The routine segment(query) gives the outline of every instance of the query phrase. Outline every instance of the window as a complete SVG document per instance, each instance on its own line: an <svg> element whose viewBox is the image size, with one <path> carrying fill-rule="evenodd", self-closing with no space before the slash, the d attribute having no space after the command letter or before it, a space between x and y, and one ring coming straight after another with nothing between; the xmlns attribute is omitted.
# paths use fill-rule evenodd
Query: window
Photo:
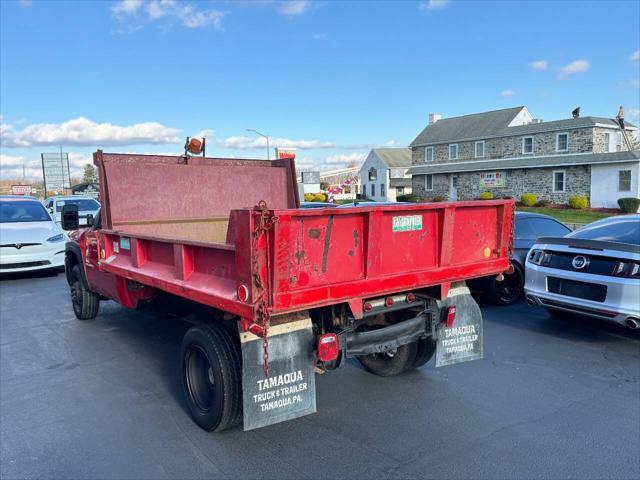
<svg viewBox="0 0 640 480"><path fill-rule="evenodd" d="M0 223L38 222L49 222L52 220L42 204L34 200L32 201L12 200L10 201L4 201L0 202Z"/></svg>
<svg viewBox="0 0 640 480"><path fill-rule="evenodd" d="M619 131L616 135L616 151L618 152L622 151L622 133L620 132Z"/></svg>
<svg viewBox="0 0 640 480"><path fill-rule="evenodd" d="M367 194L367 188L366 184L362 184L362 195L366 196Z"/></svg>
<svg viewBox="0 0 640 480"><path fill-rule="evenodd" d="M618 192L631 192L631 170L621 170L617 173L619 173L619 179Z"/></svg>
<svg viewBox="0 0 640 480"><path fill-rule="evenodd" d="M396 195L404 195L404 187L396 187Z"/></svg>
<svg viewBox="0 0 640 480"><path fill-rule="evenodd" d="M565 171L554 171L553 174L553 192L564 192L565 190Z"/></svg>
<svg viewBox="0 0 640 480"><path fill-rule="evenodd" d="M458 144L450 144L449 147L449 160L454 160L458 159Z"/></svg>
<svg viewBox="0 0 640 480"><path fill-rule="evenodd" d="M573 238L597 240L626 243L640 245L640 223L632 216L624 216L612 217L594 222L574 231L566 236Z"/></svg>
<svg viewBox="0 0 640 480"><path fill-rule="evenodd" d="M556 136L556 151L560 152L564 151L568 151L568 134L566 133L558 133Z"/></svg>
<svg viewBox="0 0 640 480"><path fill-rule="evenodd" d="M425 190L429 191L433 190L433 176L430 174L429 174L425 176Z"/></svg>
<svg viewBox="0 0 640 480"><path fill-rule="evenodd" d="M371 184L371 195L372 197L376 195L375 192L375 184Z"/></svg>
<svg viewBox="0 0 640 480"><path fill-rule="evenodd" d="M481 158L485 156L485 142L483 141L479 141L475 142L475 157L477 158Z"/></svg>
<svg viewBox="0 0 640 480"><path fill-rule="evenodd" d="M430 162L433 161L434 147L425 147L425 160L426 162Z"/></svg>
<svg viewBox="0 0 640 480"><path fill-rule="evenodd" d="M381 197L385 197L385 184L380 184L380 195Z"/></svg>
<svg viewBox="0 0 640 480"><path fill-rule="evenodd" d="M528 218L524 218L516 219L516 224L515 228L517 239L535 240L540 237L546 236L555 237L563 237L572 231L569 228L557 221L552 219L533 217Z"/></svg>
<svg viewBox="0 0 640 480"><path fill-rule="evenodd" d="M609 152L610 150L610 144L611 138L610 133L605 133L604 136L604 152Z"/></svg>
<svg viewBox="0 0 640 480"><path fill-rule="evenodd" d="M78 206L78 211L92 211L101 208L98 202L92 199L68 199L66 200L59 200L56 204L56 212L61 212L64 205L74 204Z"/></svg>
<svg viewBox="0 0 640 480"><path fill-rule="evenodd" d="M368 178L370 181L374 181L377 180L377 170L373 167L369 169L368 174Z"/></svg>
<svg viewBox="0 0 640 480"><path fill-rule="evenodd" d="M533 137L524 137L522 140L522 153L525 154L529 154L533 153Z"/></svg>

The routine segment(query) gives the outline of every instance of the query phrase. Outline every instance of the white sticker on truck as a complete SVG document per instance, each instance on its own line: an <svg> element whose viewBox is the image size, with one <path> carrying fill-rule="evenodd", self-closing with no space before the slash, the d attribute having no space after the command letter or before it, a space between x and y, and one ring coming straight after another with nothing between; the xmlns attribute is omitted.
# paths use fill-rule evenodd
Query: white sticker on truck
<svg viewBox="0 0 640 480"><path fill-rule="evenodd" d="M416 231L422 230L422 215L407 215L403 216L393 216L393 232Z"/></svg>

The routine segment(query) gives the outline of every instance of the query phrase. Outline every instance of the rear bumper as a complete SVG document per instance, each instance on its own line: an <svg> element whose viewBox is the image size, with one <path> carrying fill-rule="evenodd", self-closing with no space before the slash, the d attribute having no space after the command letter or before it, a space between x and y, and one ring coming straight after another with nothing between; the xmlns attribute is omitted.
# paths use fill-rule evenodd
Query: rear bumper
<svg viewBox="0 0 640 480"><path fill-rule="evenodd" d="M640 288L640 282L626 278L604 277L597 275L582 274L537 266L527 263L525 293L528 303L536 305L585 315L614 322L625 325L628 318L640 319L640 309L638 305L638 292ZM605 300L601 302L549 292L547 286L547 277L553 277L592 283L606 285L607 291Z"/></svg>
<svg viewBox="0 0 640 480"><path fill-rule="evenodd" d="M423 313L411 319L379 329L363 332L349 332L345 334L346 352L346 357L386 352L416 341L421 337L425 337L432 334L430 314Z"/></svg>

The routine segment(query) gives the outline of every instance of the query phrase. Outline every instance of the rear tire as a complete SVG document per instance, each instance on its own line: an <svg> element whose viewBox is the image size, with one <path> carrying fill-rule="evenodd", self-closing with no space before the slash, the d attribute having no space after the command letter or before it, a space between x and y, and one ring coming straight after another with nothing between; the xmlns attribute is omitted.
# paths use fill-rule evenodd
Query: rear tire
<svg viewBox="0 0 640 480"><path fill-rule="evenodd" d="M76 265L72 268L70 288L72 305L76 318L80 320L89 320L93 319L97 316L99 309L100 298L98 294L87 289L84 284L81 276L80 267Z"/></svg>
<svg viewBox="0 0 640 480"><path fill-rule="evenodd" d="M183 387L188 406L195 423L207 431L221 431L237 425L242 419L242 384L239 339L235 339L232 334L221 325L213 324L200 324L189 329L183 338L181 350L181 372Z"/></svg>
<svg viewBox="0 0 640 480"><path fill-rule="evenodd" d="M357 356L359 361L368 372L383 377L395 376L413 367L418 347L417 341L409 344L401 346L397 350L392 356L386 353Z"/></svg>
<svg viewBox="0 0 640 480"><path fill-rule="evenodd" d="M416 357L412 366L413 369L421 367L427 363L432 358L436 351L436 341L429 337L425 339L420 339L416 342L417 344L417 350Z"/></svg>
<svg viewBox="0 0 640 480"><path fill-rule="evenodd" d="M524 272L518 265L512 262L511 264L514 268L514 272L510 275L504 274L504 281L498 282L495 277L491 278L488 283L488 287L486 295L488 300L495 305L507 306L512 304L519 300L523 294L524 290Z"/></svg>

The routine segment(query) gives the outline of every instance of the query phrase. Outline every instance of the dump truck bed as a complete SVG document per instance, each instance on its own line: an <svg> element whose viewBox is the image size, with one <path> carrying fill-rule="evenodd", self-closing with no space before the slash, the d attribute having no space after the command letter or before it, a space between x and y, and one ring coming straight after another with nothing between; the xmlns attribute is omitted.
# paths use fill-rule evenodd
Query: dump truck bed
<svg viewBox="0 0 640 480"><path fill-rule="evenodd" d="M94 158L102 175L103 227L100 233L100 269L154 288L159 288L252 320L258 300L264 298L272 314L286 313L321 306L347 302L356 317L362 315L362 300L367 297L422 288L502 272L508 268L508 250L514 205L511 200L391 205L337 209L299 209L293 160L262 161L107 154L98 151Z"/></svg>

